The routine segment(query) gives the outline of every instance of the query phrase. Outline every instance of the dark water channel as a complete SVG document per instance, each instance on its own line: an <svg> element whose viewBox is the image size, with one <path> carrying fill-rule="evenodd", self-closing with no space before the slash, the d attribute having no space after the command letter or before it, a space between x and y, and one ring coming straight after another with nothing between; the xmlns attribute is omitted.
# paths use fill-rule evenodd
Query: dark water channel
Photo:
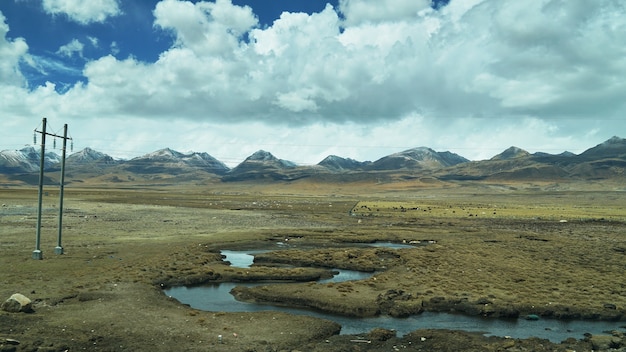
<svg viewBox="0 0 626 352"><path fill-rule="evenodd" d="M541 319L537 321L522 319L494 319L454 314L426 312L407 318L397 318L386 316L367 318L352 318L311 310L236 301L229 291L236 286L245 286L249 287L264 284L254 283L222 283L188 287L175 287L165 290L165 294L196 309L207 311L236 312L277 311L311 316L334 321L342 325L341 334L356 334L365 333L375 328L394 329L400 336L418 329L445 329L481 332L488 336L509 336L513 338L524 338L535 337L547 339L557 343L571 337L582 339L585 333L600 334L613 330L623 331L624 322L584 321L565 321L549 319ZM253 263L254 255L265 251L235 251L223 250L222 253L233 267L247 268ZM319 282L336 282L365 279L373 274L347 270L338 270L339 273L332 278Z"/></svg>

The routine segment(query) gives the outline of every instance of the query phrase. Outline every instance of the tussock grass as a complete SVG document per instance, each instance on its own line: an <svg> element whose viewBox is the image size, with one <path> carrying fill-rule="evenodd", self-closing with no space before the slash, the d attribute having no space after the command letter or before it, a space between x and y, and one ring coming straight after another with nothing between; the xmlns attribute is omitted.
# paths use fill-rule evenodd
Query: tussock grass
<svg viewBox="0 0 626 352"><path fill-rule="evenodd" d="M262 298L276 302L299 304L359 316L386 313L401 316L426 310L450 310L492 316L530 313L561 318L622 319L626 316L626 285L622 277L626 264L626 193L597 187L590 191L571 186L564 191L505 187L412 188L406 185L394 190L392 185L344 188L336 185L329 190L314 189L310 184L300 193L297 184L248 187L244 185L216 185L126 189L66 188L64 228L64 256L54 256L57 193L51 188L45 198L42 239L43 261L32 260L36 215L24 210L36 207L37 191L31 188L0 188L0 238L0 263L4 283L0 288L0 298L22 291L36 301L37 325L27 316L18 324L0 319L0 328L44 337L47 344L75 340L74 349L88 345L92 329L117 341L137 341L136 348L148 346L162 332L164 315L173 336L193 335L198 340L223 333L225 325L252 337L267 315L195 312L168 299L160 292L160 284L265 278L272 275L306 278L317 275L313 269L266 267L247 270L229 268L221 260L219 249L278 248L279 243L296 249L272 254L274 261L300 267L344 268L374 271L374 276L365 280L336 284L300 283L262 286ZM271 320L264 339L296 344L313 332L293 322L301 318L278 315L283 321ZM414 248L400 249L350 247L355 243L377 241L405 242L420 241ZM59 341L58 326L71 326L72 335ZM295 334L277 334L286 326ZM180 341L175 341L169 350L180 348Z"/></svg>

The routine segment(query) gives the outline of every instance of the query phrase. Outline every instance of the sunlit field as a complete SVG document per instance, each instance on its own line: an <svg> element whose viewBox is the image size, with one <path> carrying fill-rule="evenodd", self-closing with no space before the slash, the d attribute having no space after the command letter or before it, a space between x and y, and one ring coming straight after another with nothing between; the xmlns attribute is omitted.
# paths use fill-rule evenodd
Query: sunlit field
<svg viewBox="0 0 626 352"><path fill-rule="evenodd" d="M67 341L53 333L60 326L71 326L72 347L88 345L92 330L115 339L154 346L154 336L161 333L160 317L167 315L172 336L193 336L199 342L206 333L216 336L230 330L241 336L235 342L260 347L265 340L276 346L293 346L307 340L313 350L320 335L333 334L335 327L299 317L281 316L281 320L271 320L262 338L255 334L257 315L197 311L166 298L159 289L163 287L211 282L280 278L307 282L265 286L240 292L240 299L295 303L339 314L410 316L426 311L443 311L498 319L531 315L560 319L620 320L625 316L626 286L621 278L626 264L626 202L624 191L569 189L561 191L521 188L503 190L484 187L465 188L391 187L331 185L326 187L298 183L273 185L227 184L116 188L66 188L63 240L65 255L55 255L58 190L47 186L43 207L42 247L44 260L31 259L35 236L37 190L29 187L0 188L1 262L5 283L0 289L4 298L21 291L36 301L36 315L0 315L2 332L17 327L23 336L35 331L52 343ZM256 248L271 249L287 241L294 248L264 254L264 261L273 265L259 265L246 270L231 268L220 260L219 249ZM327 267L377 272L368 279L336 284L322 284L309 280ZM413 248L395 250L354 246L379 241L414 244ZM319 331L315 333L301 326L319 323ZM191 343L186 350L204 350ZM179 348L179 344L164 344L168 348ZM133 305L143 302L139 313Z"/></svg>

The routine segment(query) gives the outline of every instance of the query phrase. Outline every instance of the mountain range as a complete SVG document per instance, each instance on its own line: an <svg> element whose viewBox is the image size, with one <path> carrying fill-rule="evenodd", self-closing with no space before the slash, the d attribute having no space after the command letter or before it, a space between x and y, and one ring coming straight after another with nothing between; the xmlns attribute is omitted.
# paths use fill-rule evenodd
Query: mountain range
<svg viewBox="0 0 626 352"><path fill-rule="evenodd" d="M518 147L511 147L487 160L471 161L457 154L446 151L441 153L426 147L417 147L383 157L375 161L359 161L334 155L328 156L316 165L300 166L290 161L277 158L269 152L261 150L254 153L234 168L230 168L207 153L190 152L186 154L167 148L127 160L119 160L88 147L66 157L66 182L77 183L93 180L100 182L115 182L168 180L174 182L212 180L226 182L249 181L292 181L304 178L323 181L351 182L368 179L385 180L435 179L443 181L482 180L597 180L623 178L626 172L626 139L614 137L608 140L579 154L565 152L560 154L530 153ZM6 150L0 152L0 174L13 182L32 183L39 171L41 153L33 147L27 147L20 150ZM53 175L60 170L61 157L54 153L45 153L44 171Z"/></svg>

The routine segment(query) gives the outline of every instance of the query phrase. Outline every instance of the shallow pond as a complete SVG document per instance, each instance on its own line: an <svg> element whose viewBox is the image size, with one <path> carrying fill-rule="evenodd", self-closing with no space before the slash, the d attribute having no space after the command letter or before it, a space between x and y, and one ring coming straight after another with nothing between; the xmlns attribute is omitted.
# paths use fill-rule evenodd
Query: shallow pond
<svg viewBox="0 0 626 352"><path fill-rule="evenodd" d="M262 284L223 283L189 287L175 287L165 290L165 294L196 309L208 311L237 312L276 311L313 316L334 321L342 325L341 334L356 334L365 333L375 328L395 329L400 336L418 329L444 329L482 332L486 335L501 336L509 336L515 338L537 337L547 339L553 342L560 342L571 337L582 339L585 333L600 334L606 331L615 330L623 331L624 322L572 321L565 321L549 319L541 319L537 321L522 319L494 319L453 314L427 312L407 318L396 318L385 316L370 318L355 318L341 316L310 310L236 301L229 291L236 286L254 286ZM227 251L222 251L231 265L237 267L249 267L253 262L254 254L264 251ZM322 282L335 282L365 279L373 274L339 269L339 274Z"/></svg>

